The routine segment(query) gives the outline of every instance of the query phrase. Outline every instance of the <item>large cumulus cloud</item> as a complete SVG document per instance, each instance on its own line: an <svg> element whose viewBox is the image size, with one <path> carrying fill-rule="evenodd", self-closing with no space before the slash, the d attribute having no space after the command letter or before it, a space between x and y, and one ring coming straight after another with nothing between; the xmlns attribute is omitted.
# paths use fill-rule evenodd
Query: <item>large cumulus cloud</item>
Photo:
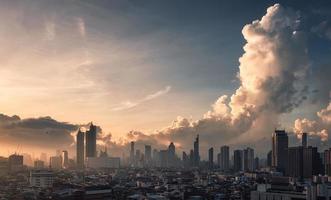
<svg viewBox="0 0 331 200"><path fill-rule="evenodd" d="M142 133L135 135L134 139L138 141L142 140L146 142L148 137L152 143L163 143L171 141L178 142L179 147L187 150L192 147L192 143L196 134L200 134L202 147L213 146L219 146L223 144L227 144L236 145L253 143L262 139L269 137L274 128L278 126L278 119L281 114L290 112L299 105L307 98L305 95L307 88L303 83L309 65L306 38L304 32L299 30L300 18L298 13L290 9L285 8L278 4L275 4L267 9L267 13L262 18L244 26L242 33L246 41L244 48L244 53L239 60L240 64L237 76L241 84L232 96L223 95L213 104L211 110L207 112L200 120L193 121L180 117L170 126L152 135L147 135Z"/></svg>

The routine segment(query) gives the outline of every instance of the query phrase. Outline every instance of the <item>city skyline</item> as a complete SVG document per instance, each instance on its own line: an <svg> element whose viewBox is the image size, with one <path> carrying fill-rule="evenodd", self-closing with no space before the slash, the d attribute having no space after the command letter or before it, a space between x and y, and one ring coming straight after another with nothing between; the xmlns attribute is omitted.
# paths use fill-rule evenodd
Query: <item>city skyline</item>
<svg viewBox="0 0 331 200"><path fill-rule="evenodd" d="M208 4L154 3L140 4L127 1L120 2L112 1L108 3L83 1L76 3L57 4L50 1L25 1L20 2L2 1L0 5L2 27L4 31L0 33L3 49L0 62L1 113L0 118L0 155L8 155L16 151L40 153L45 152L49 154L57 149L64 149L74 156L76 133L80 127L88 129L90 120L95 123L98 136L94 149L101 149L105 145L113 155L119 156L127 151L132 140L139 146L151 145L164 150L172 141L178 150L188 153L192 146L191 141L199 134L201 141L200 146L201 156L208 159L208 148L214 147L214 156L218 153L217 149L225 144L240 149L253 146L258 156L268 150L271 143L269 138L275 129L285 129L289 134L289 142L294 145L298 144L302 133L307 132L311 144L327 150L331 144L328 135L331 127L330 80L330 51L331 41L329 35L331 27L327 10L331 6L324 2L312 3L261 1L257 4L216 2L212 1ZM52 11L53 5L62 10L63 16ZM238 15L231 11L232 6L242 13ZM233 23L227 22L228 18L234 18ZM89 15L87 11L101 15ZM168 13L174 9L172 16Z"/></svg>

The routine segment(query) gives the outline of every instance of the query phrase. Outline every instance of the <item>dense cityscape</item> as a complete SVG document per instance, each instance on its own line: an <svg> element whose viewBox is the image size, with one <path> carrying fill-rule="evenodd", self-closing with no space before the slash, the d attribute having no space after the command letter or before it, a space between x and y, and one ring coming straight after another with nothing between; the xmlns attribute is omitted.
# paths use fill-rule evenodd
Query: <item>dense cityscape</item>
<svg viewBox="0 0 331 200"><path fill-rule="evenodd" d="M0 200L331 200L331 0L174 0L0 0Z"/></svg>
<svg viewBox="0 0 331 200"><path fill-rule="evenodd" d="M153 144L146 144L144 149L136 149L134 140L130 143L130 155L124 158L108 156L108 149L97 151L97 127L91 123L90 127L86 132L78 131L76 137L76 159L69 158L67 150L58 150L55 155L48 158L46 154L42 153L39 159L33 160L33 166L24 165L24 159L29 159L27 155L12 154L8 158L2 157L0 164L1 184L0 199L153 199L250 199L254 200L273 199L331 199L331 185L329 177L331 173L331 149L320 153L317 148L310 146L307 133L302 133L302 146L289 146L288 136L285 130L275 130L270 139L272 149L263 157L259 158L254 155L254 148L235 149L230 153L230 147L225 145L217 148L211 147L208 151L208 160L200 159L199 136L198 134L193 143L193 148L189 153L176 151L176 147L172 141L166 149L153 149Z"/></svg>

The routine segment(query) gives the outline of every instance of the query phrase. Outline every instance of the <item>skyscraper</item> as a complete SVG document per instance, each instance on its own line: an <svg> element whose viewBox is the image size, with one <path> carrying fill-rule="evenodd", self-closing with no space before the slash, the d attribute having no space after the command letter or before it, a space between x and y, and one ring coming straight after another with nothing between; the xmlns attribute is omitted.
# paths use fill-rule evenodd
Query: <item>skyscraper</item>
<svg viewBox="0 0 331 200"><path fill-rule="evenodd" d="M220 149L220 169L224 171L228 171L229 169L229 164L230 160L229 155L229 146L222 146Z"/></svg>
<svg viewBox="0 0 331 200"><path fill-rule="evenodd" d="M194 143L194 151L193 149L194 157L194 166L198 167L200 162L199 146L199 136L198 134Z"/></svg>
<svg viewBox="0 0 331 200"><path fill-rule="evenodd" d="M209 168L212 169L214 165L214 151L213 147L211 147L208 152L209 162Z"/></svg>
<svg viewBox="0 0 331 200"><path fill-rule="evenodd" d="M303 147L301 146L297 146L299 147L289 147L288 150L288 165L286 174L289 176L298 178L302 178L303 176Z"/></svg>
<svg viewBox="0 0 331 200"><path fill-rule="evenodd" d="M174 143L172 142L171 142L168 148L168 167L174 167L176 163L175 147Z"/></svg>
<svg viewBox="0 0 331 200"><path fill-rule="evenodd" d="M151 145L145 145L145 161L148 166L150 166L152 158L152 154Z"/></svg>
<svg viewBox="0 0 331 200"><path fill-rule="evenodd" d="M267 166L270 167L272 166L272 151L269 151L267 155Z"/></svg>
<svg viewBox="0 0 331 200"><path fill-rule="evenodd" d="M288 161L288 136L285 130L275 130L275 131L272 135L272 167L275 167L277 170L282 172L285 173L287 167Z"/></svg>
<svg viewBox="0 0 331 200"><path fill-rule="evenodd" d="M242 164L243 158L243 151L241 150L235 150L234 153L234 171L237 172L241 171L242 170L243 162Z"/></svg>
<svg viewBox="0 0 331 200"><path fill-rule="evenodd" d="M130 147L130 164L133 165L135 160L135 147L133 146L136 144L132 141L131 140Z"/></svg>
<svg viewBox="0 0 331 200"><path fill-rule="evenodd" d="M96 145L97 132L96 125L95 127L91 121L90 129L86 132L86 157L95 157L97 156Z"/></svg>
<svg viewBox="0 0 331 200"><path fill-rule="evenodd" d="M303 148L303 178L310 178L314 175L318 175L318 174L322 173L322 163L317 147L313 147L309 146L305 148Z"/></svg>
<svg viewBox="0 0 331 200"><path fill-rule="evenodd" d="M64 150L63 152L62 150L62 164L63 168L68 168L69 166L69 164L68 151Z"/></svg>
<svg viewBox="0 0 331 200"><path fill-rule="evenodd" d="M302 133L302 145L303 147L307 147L308 146L307 137L307 133Z"/></svg>
<svg viewBox="0 0 331 200"><path fill-rule="evenodd" d="M76 136L76 151L77 167L81 169L82 168L84 167L84 132L83 132L80 130L79 130Z"/></svg>
<svg viewBox="0 0 331 200"><path fill-rule="evenodd" d="M244 149L243 152L243 171L250 171L250 172L254 171L254 149L247 147L249 148Z"/></svg>

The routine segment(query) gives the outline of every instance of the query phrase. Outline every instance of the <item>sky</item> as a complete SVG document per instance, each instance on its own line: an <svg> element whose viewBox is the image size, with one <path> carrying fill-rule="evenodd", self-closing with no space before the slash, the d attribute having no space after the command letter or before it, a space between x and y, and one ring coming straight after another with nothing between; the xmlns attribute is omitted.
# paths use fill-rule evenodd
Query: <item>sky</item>
<svg viewBox="0 0 331 200"><path fill-rule="evenodd" d="M174 141L179 150L189 150L196 134L201 134L202 148L227 144L240 147L250 145L262 151L268 148L269 141L262 147L260 141L268 141L274 128L285 128L295 136L304 131L309 132L312 141L321 146L328 146L331 118L330 94L331 56L331 4L327 1L207 1L113 0L1 0L0 5L0 118L0 142L4 146L0 151L4 155L15 150L38 152L42 149L73 149L76 130L92 121L100 127L99 145L108 144L116 153L131 140L136 140L138 144L149 143L160 148L165 147L170 141Z"/></svg>

